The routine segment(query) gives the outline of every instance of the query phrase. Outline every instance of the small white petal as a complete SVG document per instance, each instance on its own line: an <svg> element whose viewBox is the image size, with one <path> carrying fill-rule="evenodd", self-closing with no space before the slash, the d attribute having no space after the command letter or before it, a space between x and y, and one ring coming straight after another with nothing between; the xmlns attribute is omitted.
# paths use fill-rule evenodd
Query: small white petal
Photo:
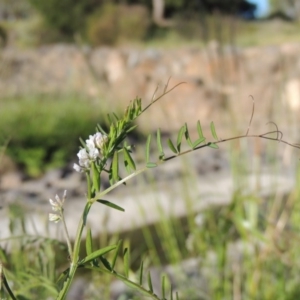
<svg viewBox="0 0 300 300"><path fill-rule="evenodd" d="M74 162L73 169L78 172L83 172L82 168L77 164L75 163Z"/></svg>
<svg viewBox="0 0 300 300"><path fill-rule="evenodd" d="M49 199L50 205L53 206L57 206L57 203L51 199Z"/></svg>
<svg viewBox="0 0 300 300"><path fill-rule="evenodd" d="M101 150L106 142L107 142L108 139L106 135L104 135L99 132L97 132L94 136L94 142L97 147Z"/></svg>
<svg viewBox="0 0 300 300"><path fill-rule="evenodd" d="M88 154L85 148L84 148L80 150L77 155L79 159L80 160L84 160L89 159Z"/></svg>
<svg viewBox="0 0 300 300"><path fill-rule="evenodd" d="M63 203L65 201L67 194L67 190L64 190L63 199Z"/></svg>
<svg viewBox="0 0 300 300"><path fill-rule="evenodd" d="M90 136L90 139L86 140L86 145L89 150L93 148L95 148L95 146L93 136Z"/></svg>
<svg viewBox="0 0 300 300"><path fill-rule="evenodd" d="M99 150L96 148L91 148L89 153L90 159L94 161L99 155Z"/></svg>
<svg viewBox="0 0 300 300"><path fill-rule="evenodd" d="M57 223L61 220L61 217L57 214L49 213L49 221Z"/></svg>

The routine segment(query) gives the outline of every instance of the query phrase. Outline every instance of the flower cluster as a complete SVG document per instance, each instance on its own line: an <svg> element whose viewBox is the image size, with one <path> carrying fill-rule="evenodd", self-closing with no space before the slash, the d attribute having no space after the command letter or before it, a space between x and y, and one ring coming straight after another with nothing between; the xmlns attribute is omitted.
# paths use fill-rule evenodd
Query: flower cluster
<svg viewBox="0 0 300 300"><path fill-rule="evenodd" d="M63 205L65 201L67 192L65 189L62 200L60 199L58 195L55 196L55 200L49 199L50 205L52 206L52 210L56 212L58 213L50 213L49 216L49 220L54 222L57 223L62 219Z"/></svg>
<svg viewBox="0 0 300 300"><path fill-rule="evenodd" d="M81 149L78 153L77 155L79 159L79 164L74 163L73 168L78 172L84 172L89 170L91 166L91 162L95 161L96 159L101 157L102 150L104 145L107 141L107 136L102 134L98 131L95 135L90 135L88 140L86 140L86 148Z"/></svg>

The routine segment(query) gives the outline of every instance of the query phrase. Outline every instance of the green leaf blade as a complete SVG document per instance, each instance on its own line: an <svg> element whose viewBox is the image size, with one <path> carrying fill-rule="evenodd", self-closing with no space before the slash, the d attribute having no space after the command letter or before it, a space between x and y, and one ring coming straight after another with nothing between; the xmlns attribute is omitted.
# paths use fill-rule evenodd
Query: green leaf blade
<svg viewBox="0 0 300 300"><path fill-rule="evenodd" d="M151 276L150 272L148 272L148 286L151 293L153 293L153 288Z"/></svg>
<svg viewBox="0 0 300 300"><path fill-rule="evenodd" d="M187 127L186 123L185 125L183 125L180 129L178 133L176 147L177 145L177 150L180 154L181 148L182 138L186 131Z"/></svg>
<svg viewBox="0 0 300 300"><path fill-rule="evenodd" d="M111 172L112 180L113 182L117 182L119 179L119 167L118 152L116 151L115 150L112 162Z"/></svg>
<svg viewBox="0 0 300 300"><path fill-rule="evenodd" d="M124 156L125 166L129 173L132 169L134 171L136 170L136 166L133 159L132 158L129 152L126 147L123 148L124 154Z"/></svg>
<svg viewBox="0 0 300 300"><path fill-rule="evenodd" d="M125 248L124 251L123 259L124 263L124 269L125 277L128 278L129 276L130 259L129 251L128 248Z"/></svg>
<svg viewBox="0 0 300 300"><path fill-rule="evenodd" d="M139 285L141 285L142 287L143 279L143 262L142 260L139 270Z"/></svg>
<svg viewBox="0 0 300 300"><path fill-rule="evenodd" d="M111 251L116 248L116 245L111 245L113 246L108 246L104 248L97 250L88 255L82 260L81 259L80 264L84 264L93 260Z"/></svg>
<svg viewBox="0 0 300 300"><path fill-rule="evenodd" d="M125 209L107 200L101 199L97 199L96 201L107 206L123 212L125 211Z"/></svg>
<svg viewBox="0 0 300 300"><path fill-rule="evenodd" d="M217 137L215 126L213 122L213 120L210 125L211 132L213 137L214 137L215 140L218 140L218 135Z"/></svg>
<svg viewBox="0 0 300 300"><path fill-rule="evenodd" d="M157 164L152 162L148 162L146 165L147 168L153 168L157 167Z"/></svg>
<svg viewBox="0 0 300 300"><path fill-rule="evenodd" d="M164 159L165 155L163 149L161 137L161 132L159 128L157 131L157 143L159 154L159 159L162 160Z"/></svg>
<svg viewBox="0 0 300 300"><path fill-rule="evenodd" d="M114 256L112 260L111 266L112 270L114 270L117 259L119 252L120 249L123 241L121 240L119 240L116 248Z"/></svg>
<svg viewBox="0 0 300 300"><path fill-rule="evenodd" d="M178 153L177 150L174 145L172 141L171 142L171 138L170 140L169 138L167 142L170 149L170 150L176 154Z"/></svg>
<svg viewBox="0 0 300 300"><path fill-rule="evenodd" d="M193 144L193 149L194 149L200 145L200 144L204 143L206 139L204 137L197 139Z"/></svg>
<svg viewBox="0 0 300 300"><path fill-rule="evenodd" d="M219 149L219 146L217 144L213 143L208 143L207 146L214 149Z"/></svg>
<svg viewBox="0 0 300 300"><path fill-rule="evenodd" d="M150 160L150 153L151 137L152 137L151 134L149 134L147 139L146 146L146 162L147 164Z"/></svg>
<svg viewBox="0 0 300 300"><path fill-rule="evenodd" d="M200 121L198 119L197 126L197 130L199 137L199 139L204 137L201 125Z"/></svg>

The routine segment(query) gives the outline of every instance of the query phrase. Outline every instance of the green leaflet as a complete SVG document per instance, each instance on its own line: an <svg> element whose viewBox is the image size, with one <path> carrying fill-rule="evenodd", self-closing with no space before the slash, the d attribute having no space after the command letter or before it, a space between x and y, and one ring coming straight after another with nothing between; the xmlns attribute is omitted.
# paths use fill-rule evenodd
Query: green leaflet
<svg viewBox="0 0 300 300"><path fill-rule="evenodd" d="M150 160L150 150L151 138L151 134L149 134L147 139L146 146L146 162L147 164Z"/></svg>
<svg viewBox="0 0 300 300"><path fill-rule="evenodd" d="M111 271L113 270L108 260L102 256L99 257L99 258L102 263L106 269L109 269L107 270Z"/></svg>
<svg viewBox="0 0 300 300"><path fill-rule="evenodd" d="M214 138L214 139L218 140L218 137L216 133L215 126L213 122L211 122L210 127L212 135Z"/></svg>
<svg viewBox="0 0 300 300"><path fill-rule="evenodd" d="M214 149L219 149L218 145L214 143L208 143L207 146Z"/></svg>
<svg viewBox="0 0 300 300"><path fill-rule="evenodd" d="M157 131L157 145L159 153L159 159L162 160L164 159L165 155L163 151L163 148L161 138L161 132L159 128Z"/></svg>
<svg viewBox="0 0 300 300"><path fill-rule="evenodd" d="M139 270L139 284L142 285L143 281L143 262L142 260Z"/></svg>
<svg viewBox="0 0 300 300"><path fill-rule="evenodd" d="M86 145L83 139L80 137L79 140L83 148L87 147L86 146Z"/></svg>
<svg viewBox="0 0 300 300"><path fill-rule="evenodd" d="M111 267L113 271L114 269L118 255L120 249L122 244L122 240L119 240L118 242L114 256L112 260Z"/></svg>
<svg viewBox="0 0 300 300"><path fill-rule="evenodd" d="M84 264L93 260L111 251L116 248L116 245L112 245L114 246L109 246L95 251L88 255L82 260L78 263L80 264Z"/></svg>
<svg viewBox="0 0 300 300"><path fill-rule="evenodd" d="M119 120L119 118L113 111L113 115L115 118L117 122Z"/></svg>
<svg viewBox="0 0 300 300"><path fill-rule="evenodd" d="M194 149L202 143L205 142L206 139L203 137L198 139L193 143L193 149Z"/></svg>
<svg viewBox="0 0 300 300"><path fill-rule="evenodd" d="M148 162L146 165L147 168L153 168L157 167L157 164L152 162Z"/></svg>
<svg viewBox="0 0 300 300"><path fill-rule="evenodd" d="M124 159L124 163L127 170L129 173L132 170L136 170L136 166L133 159L132 158L129 152L126 147L123 147Z"/></svg>
<svg viewBox="0 0 300 300"><path fill-rule="evenodd" d="M151 292L152 294L153 292L153 288L151 276L150 272L148 272L148 285L149 289Z"/></svg>
<svg viewBox="0 0 300 300"><path fill-rule="evenodd" d="M124 263L124 267L125 277L128 278L129 274L129 267L130 261L129 252L128 248L125 248L124 251L123 259Z"/></svg>
<svg viewBox="0 0 300 300"><path fill-rule="evenodd" d="M187 124L185 124L186 128L185 133L185 137L187 142L189 146L189 147L193 149L194 147L192 141L191 141L188 129Z"/></svg>
<svg viewBox="0 0 300 300"><path fill-rule="evenodd" d="M170 140L169 138L167 142L170 149L170 150L176 154L178 153L172 141L171 142L171 138Z"/></svg>
<svg viewBox="0 0 300 300"><path fill-rule="evenodd" d="M99 132L105 135L107 135L107 134L103 128L102 128L100 124L97 124L97 128L95 129L99 130Z"/></svg>
<svg viewBox="0 0 300 300"><path fill-rule="evenodd" d="M123 211L124 213L125 209L107 200L99 199L95 201L97 201L98 202L105 205L120 211Z"/></svg>
<svg viewBox="0 0 300 300"><path fill-rule="evenodd" d="M126 128L126 133L128 133L134 130L137 126L138 125L134 125L132 126L127 129Z"/></svg>
<svg viewBox="0 0 300 300"><path fill-rule="evenodd" d="M187 129L187 125L185 125L187 124L183 125L180 129L178 133L177 140L177 151L180 152L181 150L181 148L182 138L185 133Z"/></svg>
<svg viewBox="0 0 300 300"><path fill-rule="evenodd" d="M119 179L119 174L118 176L119 170L118 154L117 150L116 152L115 150L112 162L112 166L111 171L112 180L113 182L117 182Z"/></svg>
<svg viewBox="0 0 300 300"><path fill-rule="evenodd" d="M199 137L199 138L203 138L204 137L201 125L199 120L198 119L197 126L197 130Z"/></svg>

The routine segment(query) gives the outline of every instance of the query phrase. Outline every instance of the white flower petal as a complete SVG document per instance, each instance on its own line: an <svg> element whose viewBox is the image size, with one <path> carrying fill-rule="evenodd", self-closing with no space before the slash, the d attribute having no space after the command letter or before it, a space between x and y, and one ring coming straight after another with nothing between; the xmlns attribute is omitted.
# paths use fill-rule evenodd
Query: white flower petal
<svg viewBox="0 0 300 300"><path fill-rule="evenodd" d="M94 142L97 147L101 150L106 142L107 142L107 138L108 139L106 135L104 135L99 132L97 132L94 136Z"/></svg>
<svg viewBox="0 0 300 300"><path fill-rule="evenodd" d="M81 173L82 172L84 171L82 169L78 164L74 163L73 165L73 169L76 171Z"/></svg>
<svg viewBox="0 0 300 300"><path fill-rule="evenodd" d="M61 217L57 214L49 213L49 221L57 223L61 220Z"/></svg>

